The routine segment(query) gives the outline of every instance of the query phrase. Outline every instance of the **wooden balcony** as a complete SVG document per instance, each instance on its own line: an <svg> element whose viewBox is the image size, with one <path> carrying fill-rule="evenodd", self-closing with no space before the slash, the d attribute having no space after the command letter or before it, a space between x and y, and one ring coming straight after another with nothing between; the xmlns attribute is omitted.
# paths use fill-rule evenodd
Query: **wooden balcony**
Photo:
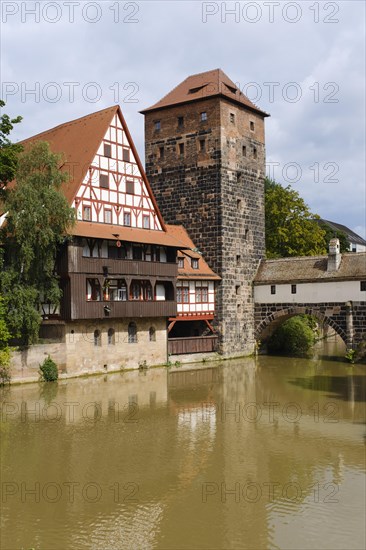
<svg viewBox="0 0 366 550"><path fill-rule="evenodd" d="M82 273L92 275L103 274L108 267L108 274L112 276L124 275L139 276L146 276L174 278L178 275L177 262L162 262L125 259L98 258L86 257L82 255L82 248L79 246L69 246L63 250L63 254L59 258L58 268L61 275Z"/></svg>
<svg viewBox="0 0 366 550"><path fill-rule="evenodd" d="M212 336L185 337L177 338L168 338L168 352L170 355L174 355L200 353L215 352L217 348L218 337L216 335Z"/></svg>
<svg viewBox="0 0 366 550"><path fill-rule="evenodd" d="M84 319L89 319L128 318L167 317L172 315L176 315L177 308L176 301L140 301L136 300L126 301L86 301L85 298L81 300L72 301L71 308L71 320Z"/></svg>

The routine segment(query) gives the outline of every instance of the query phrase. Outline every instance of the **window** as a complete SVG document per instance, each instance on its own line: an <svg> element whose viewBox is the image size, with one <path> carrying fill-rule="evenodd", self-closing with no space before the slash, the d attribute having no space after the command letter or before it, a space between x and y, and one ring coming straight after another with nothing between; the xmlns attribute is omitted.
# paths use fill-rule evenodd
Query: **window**
<svg viewBox="0 0 366 550"><path fill-rule="evenodd" d="M196 303L207 303L208 301L208 288L206 287L196 287Z"/></svg>
<svg viewBox="0 0 366 550"><path fill-rule="evenodd" d="M130 150L126 148L123 148L122 155L123 161L128 162L130 162Z"/></svg>
<svg viewBox="0 0 366 550"><path fill-rule="evenodd" d="M111 156L111 145L105 143L104 146L104 156L110 158L111 158L112 154Z"/></svg>
<svg viewBox="0 0 366 550"><path fill-rule="evenodd" d="M245 157L247 156L247 151L246 146L242 146L242 156Z"/></svg>
<svg viewBox="0 0 366 550"><path fill-rule="evenodd" d="M150 229L150 216L148 215L143 215L143 228L146 229Z"/></svg>
<svg viewBox="0 0 366 550"><path fill-rule="evenodd" d="M100 174L99 177L99 184L101 188L108 189L109 187L109 179L108 174Z"/></svg>
<svg viewBox="0 0 366 550"><path fill-rule="evenodd" d="M364 281L360 281L360 290L362 291L366 291L366 280Z"/></svg>
<svg viewBox="0 0 366 550"><path fill-rule="evenodd" d="M125 282L124 281L120 284L119 285L117 291L117 300L120 301L127 301L127 286Z"/></svg>
<svg viewBox="0 0 366 550"><path fill-rule="evenodd" d="M234 113L230 113L230 122L234 124L235 124L235 115Z"/></svg>
<svg viewBox="0 0 366 550"><path fill-rule="evenodd" d="M96 301L100 301L101 299L101 286L99 280L96 278L88 278L86 282L86 286L87 300Z"/></svg>
<svg viewBox="0 0 366 550"><path fill-rule="evenodd" d="M160 131L161 129L161 124L160 120L156 121L155 121L154 125L155 131Z"/></svg>
<svg viewBox="0 0 366 550"><path fill-rule="evenodd" d="M207 121L207 112L201 112L200 114L200 118L201 122L203 121Z"/></svg>
<svg viewBox="0 0 366 550"><path fill-rule="evenodd" d="M250 130L253 131L254 131L255 127L254 122L252 121L250 121Z"/></svg>
<svg viewBox="0 0 366 550"><path fill-rule="evenodd" d="M94 333L94 346L98 347L101 346L101 334L100 330L95 330Z"/></svg>
<svg viewBox="0 0 366 550"><path fill-rule="evenodd" d="M115 330L113 328L109 328L111 329L108 329L108 334L107 332L108 340L108 345L115 345Z"/></svg>
<svg viewBox="0 0 366 550"><path fill-rule="evenodd" d="M297 289L296 284L292 284L294 285L291 285L291 292L292 294L296 294L297 293Z"/></svg>
<svg viewBox="0 0 366 550"><path fill-rule="evenodd" d="M154 342L156 341L156 331L154 327L150 327L149 330L149 341Z"/></svg>
<svg viewBox="0 0 366 550"><path fill-rule="evenodd" d="M236 285L235 287L236 295L240 295L240 285Z"/></svg>
<svg viewBox="0 0 366 550"><path fill-rule="evenodd" d="M184 143L179 143L179 155L182 156L184 155Z"/></svg>
<svg viewBox="0 0 366 550"><path fill-rule="evenodd" d="M164 147L162 146L160 147L159 148L159 158L162 159L164 158Z"/></svg>
<svg viewBox="0 0 366 550"><path fill-rule="evenodd" d="M189 289L188 287L184 287L181 286L177 287L177 302L180 303L189 303Z"/></svg>
<svg viewBox="0 0 366 550"><path fill-rule="evenodd" d="M134 322L130 322L128 326L128 343L137 343L137 327L135 323Z"/></svg>
<svg viewBox="0 0 366 550"><path fill-rule="evenodd" d="M130 212L124 212L123 218L123 222L125 226L131 226L131 216Z"/></svg>
<svg viewBox="0 0 366 550"><path fill-rule="evenodd" d="M275 295L276 293L276 285L271 285L271 295Z"/></svg>
<svg viewBox="0 0 366 550"><path fill-rule="evenodd" d="M89 206L84 206L83 209L83 220L87 221L91 221L91 207Z"/></svg>
<svg viewBox="0 0 366 550"><path fill-rule="evenodd" d="M140 300L141 296L141 286L139 282L136 281L132 283L131 290L131 298L134 300Z"/></svg>
<svg viewBox="0 0 366 550"><path fill-rule="evenodd" d="M104 223L112 224L112 211L109 209L105 209L104 212Z"/></svg>
<svg viewBox="0 0 366 550"><path fill-rule="evenodd" d="M237 199L237 210L241 211L242 209L242 201L241 199Z"/></svg>
<svg viewBox="0 0 366 550"><path fill-rule="evenodd" d="M133 245L132 250L132 255L134 260L142 260L142 247L139 245Z"/></svg>
<svg viewBox="0 0 366 550"><path fill-rule="evenodd" d="M253 158L256 159L257 159L257 151L256 147L253 147Z"/></svg>
<svg viewBox="0 0 366 550"><path fill-rule="evenodd" d="M142 285L143 294L143 298L145 301L149 301L153 300L153 296L152 287L151 283L148 281L144 281Z"/></svg>
<svg viewBox="0 0 366 550"><path fill-rule="evenodd" d="M236 257L236 265L239 266L241 262L241 256L237 254Z"/></svg>
<svg viewBox="0 0 366 550"><path fill-rule="evenodd" d="M128 179L126 181L126 192L127 194L131 194L133 195L135 190L134 189L134 180Z"/></svg>
<svg viewBox="0 0 366 550"><path fill-rule="evenodd" d="M199 142L199 149L201 153L204 153L206 150L206 140L204 139L200 139Z"/></svg>
<svg viewBox="0 0 366 550"><path fill-rule="evenodd" d="M184 123L184 118L183 116L179 116L178 119L178 128L179 128L183 127Z"/></svg>
<svg viewBox="0 0 366 550"><path fill-rule="evenodd" d="M178 257L178 268L184 268L184 257Z"/></svg>
<svg viewBox="0 0 366 550"><path fill-rule="evenodd" d="M192 269L198 269L199 267L199 260L196 258L192 258L191 261L191 265Z"/></svg>
<svg viewBox="0 0 366 550"><path fill-rule="evenodd" d="M243 182L243 173L240 171L238 171L236 175L237 175L237 183L239 184Z"/></svg>

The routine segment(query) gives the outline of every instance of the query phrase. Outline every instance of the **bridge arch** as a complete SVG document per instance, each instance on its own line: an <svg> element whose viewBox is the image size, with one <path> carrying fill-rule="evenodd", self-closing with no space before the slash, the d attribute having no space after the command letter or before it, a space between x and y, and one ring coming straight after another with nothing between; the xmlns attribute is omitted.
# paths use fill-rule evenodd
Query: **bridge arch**
<svg viewBox="0 0 366 550"><path fill-rule="evenodd" d="M347 335L344 329L337 324L333 319L325 315L315 308L309 307L300 307L294 306L292 307L286 307L280 310L273 312L262 319L256 328L255 335L256 340L262 340L264 335L267 339L273 331L288 318L298 315L304 315L302 314L310 315L316 318L321 324L326 325L334 329L334 330L341 338L347 347Z"/></svg>

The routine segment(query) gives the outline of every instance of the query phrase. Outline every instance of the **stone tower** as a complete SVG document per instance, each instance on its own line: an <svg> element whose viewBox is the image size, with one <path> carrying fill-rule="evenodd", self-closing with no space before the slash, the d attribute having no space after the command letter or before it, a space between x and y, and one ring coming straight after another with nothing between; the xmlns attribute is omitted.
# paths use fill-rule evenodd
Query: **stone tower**
<svg viewBox="0 0 366 550"><path fill-rule="evenodd" d="M145 142L146 172L159 206L166 221L172 224L183 224L211 267L222 279L217 292L217 310L216 327L220 335L221 353L233 356L254 352L254 315L252 281L265 249L264 199L265 153L264 118L268 115L253 104L221 70L217 69L188 77L156 104L142 112L145 116Z"/></svg>

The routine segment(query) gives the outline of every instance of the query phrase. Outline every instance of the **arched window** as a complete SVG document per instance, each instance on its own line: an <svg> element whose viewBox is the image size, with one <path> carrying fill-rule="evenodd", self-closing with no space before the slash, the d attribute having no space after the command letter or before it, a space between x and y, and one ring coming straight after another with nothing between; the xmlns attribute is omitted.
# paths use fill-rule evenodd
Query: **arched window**
<svg viewBox="0 0 366 550"><path fill-rule="evenodd" d="M101 346L101 334L100 330L95 330L94 333L94 346Z"/></svg>
<svg viewBox="0 0 366 550"><path fill-rule="evenodd" d="M156 340L156 331L154 327L150 327L149 332L149 339L151 342L155 342Z"/></svg>
<svg viewBox="0 0 366 550"><path fill-rule="evenodd" d="M113 328L109 328L108 331L108 345L114 345L115 343L115 330Z"/></svg>
<svg viewBox="0 0 366 550"><path fill-rule="evenodd" d="M130 322L128 326L128 342L131 343L137 343L137 328L136 323L132 322Z"/></svg>

